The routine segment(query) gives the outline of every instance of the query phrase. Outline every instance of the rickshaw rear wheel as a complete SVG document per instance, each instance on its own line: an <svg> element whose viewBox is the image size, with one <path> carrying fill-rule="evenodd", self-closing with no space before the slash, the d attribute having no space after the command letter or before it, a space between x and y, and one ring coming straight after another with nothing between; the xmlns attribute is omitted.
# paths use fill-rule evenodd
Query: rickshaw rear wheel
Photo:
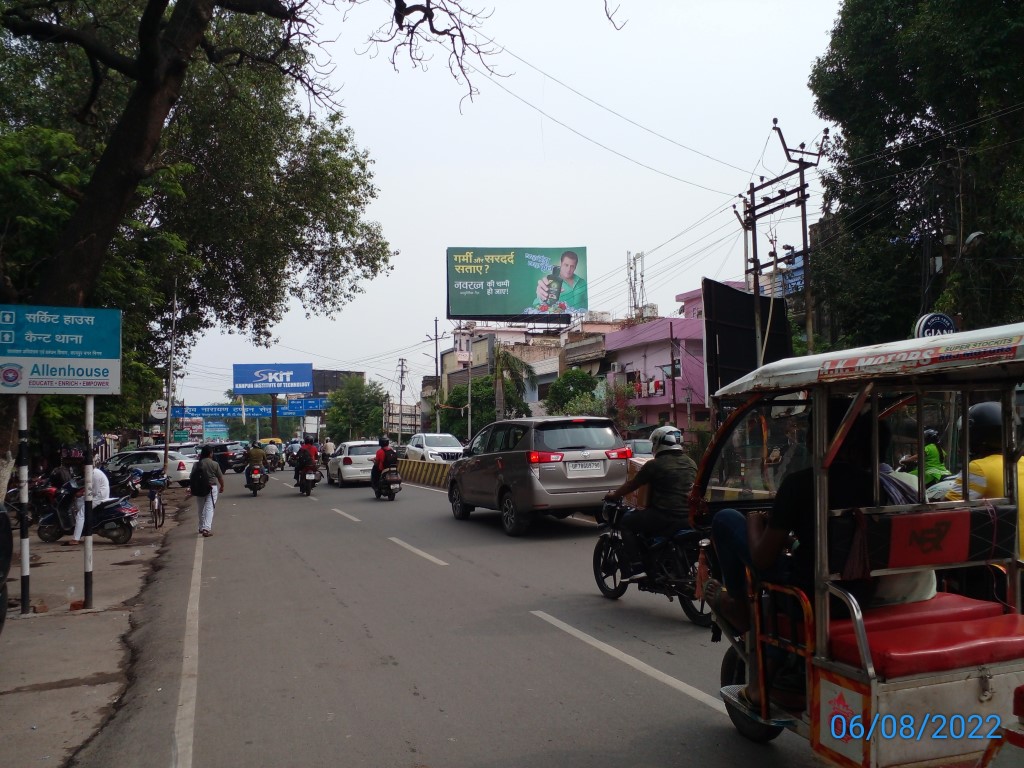
<svg viewBox="0 0 1024 768"><path fill-rule="evenodd" d="M725 705L729 716L737 731L747 739L756 743L768 743L780 735L784 729L780 726L771 726L753 720L743 711L726 701ZM723 687L729 685L738 685L746 683L746 664L734 647L730 646L726 653L721 666L720 682Z"/></svg>

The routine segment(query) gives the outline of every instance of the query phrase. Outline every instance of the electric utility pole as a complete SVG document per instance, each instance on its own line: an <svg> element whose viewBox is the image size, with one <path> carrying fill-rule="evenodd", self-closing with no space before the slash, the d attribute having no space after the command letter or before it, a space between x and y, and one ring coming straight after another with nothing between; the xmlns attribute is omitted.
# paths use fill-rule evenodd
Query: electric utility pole
<svg viewBox="0 0 1024 768"><path fill-rule="evenodd" d="M767 181L762 176L758 185L751 183L744 204L744 212L742 217L734 210L745 232L749 236L750 248L748 261L745 235L745 272L753 277L755 336L757 347L756 361L759 368L763 362L764 346L762 336L759 277L764 266L759 260L757 248L757 221L780 212L786 208L796 205L800 207L803 250L803 259L807 344L808 353L813 352L813 310L809 264L809 246L806 214L808 185L806 181L806 170L817 166L828 138L828 128L823 129L823 139L816 152L807 150L802 142L797 149L792 149L787 144L775 118L773 122L773 130L777 133L788 161L797 165L795 169ZM796 187L778 186L795 176L797 183ZM772 254L774 268L778 269L778 256L773 249Z"/></svg>
<svg viewBox="0 0 1024 768"><path fill-rule="evenodd" d="M447 332L438 336L438 318L435 317L434 324L434 336L427 335L427 339L434 341L435 347L435 353L434 357L435 363L435 400L434 407L436 419L436 431L440 433L440 398L441 392L439 368L439 340L447 337Z"/></svg>
<svg viewBox="0 0 1024 768"><path fill-rule="evenodd" d="M398 430L398 445L402 444L403 427L404 417L404 408L403 401L405 385L406 365L407 362L405 358L400 358L399 365L399 386L400 384L399 399Z"/></svg>

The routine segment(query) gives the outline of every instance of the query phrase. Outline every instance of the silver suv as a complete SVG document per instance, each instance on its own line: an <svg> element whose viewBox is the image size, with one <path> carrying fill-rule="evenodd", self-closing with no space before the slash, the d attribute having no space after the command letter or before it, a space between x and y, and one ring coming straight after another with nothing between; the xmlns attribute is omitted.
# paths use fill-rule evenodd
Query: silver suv
<svg viewBox="0 0 1024 768"><path fill-rule="evenodd" d="M593 513L600 508L605 494L626 482L627 460L632 454L610 419L601 417L551 417L516 419L492 423L480 431L464 451L464 456L451 466L448 493L455 519L465 520L476 506L500 510L503 528L509 536L523 535L536 515L548 515L561 519L577 512Z"/></svg>

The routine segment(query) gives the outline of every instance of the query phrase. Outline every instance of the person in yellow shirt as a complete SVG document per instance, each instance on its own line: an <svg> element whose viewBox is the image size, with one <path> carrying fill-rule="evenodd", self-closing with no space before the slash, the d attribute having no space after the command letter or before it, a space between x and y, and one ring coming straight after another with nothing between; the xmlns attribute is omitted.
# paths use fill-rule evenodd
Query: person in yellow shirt
<svg viewBox="0 0 1024 768"><path fill-rule="evenodd" d="M970 498L990 498L1005 496L1003 466L1002 411L1000 402L989 401L972 405L968 411L968 418L970 441L970 455L980 457L971 459L968 468L968 486ZM1024 560L1024 484L1024 457L1017 464L1018 543L1018 560ZM962 478L958 476L945 497L950 500L963 500Z"/></svg>

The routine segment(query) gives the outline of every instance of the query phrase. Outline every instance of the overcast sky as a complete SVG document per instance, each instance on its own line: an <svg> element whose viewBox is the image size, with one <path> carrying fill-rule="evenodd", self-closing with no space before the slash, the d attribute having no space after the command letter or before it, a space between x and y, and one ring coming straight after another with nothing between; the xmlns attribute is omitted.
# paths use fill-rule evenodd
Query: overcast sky
<svg viewBox="0 0 1024 768"><path fill-rule="evenodd" d="M298 306L275 329L279 343L268 349L255 347L242 337L213 331L196 345L177 393L189 405L220 403L232 383L233 363L312 363L315 368L361 370L397 396L399 358L405 358L409 376L405 397L418 396L421 377L434 374L434 317L448 349L453 322L446 319L445 256L446 247L587 247L590 309L623 315L627 307L626 253L646 253L646 297L664 316L679 309L673 296L699 287L701 278L743 279L743 242L732 208L751 183L792 170L771 127L776 117L790 147L816 145L826 124L814 115L807 81L814 59L825 52L841 0L618 0L618 31L605 19L602 0L491 0L481 7L494 7L480 31L506 50L490 60L505 78L474 75L480 94L464 101L465 88L450 77L444 51L437 47L425 71L400 60L397 74L384 51L375 57L365 53L365 41L388 12L385 2L372 0L343 18L337 10L324 17L325 53L357 143L372 155L379 196L369 211L399 254L390 275L363 286L365 292L334 317L307 319ZM767 232L776 231L779 244L801 244L795 208L778 221L759 223L759 249L768 251ZM821 200L815 193L808 215L817 220Z"/></svg>

